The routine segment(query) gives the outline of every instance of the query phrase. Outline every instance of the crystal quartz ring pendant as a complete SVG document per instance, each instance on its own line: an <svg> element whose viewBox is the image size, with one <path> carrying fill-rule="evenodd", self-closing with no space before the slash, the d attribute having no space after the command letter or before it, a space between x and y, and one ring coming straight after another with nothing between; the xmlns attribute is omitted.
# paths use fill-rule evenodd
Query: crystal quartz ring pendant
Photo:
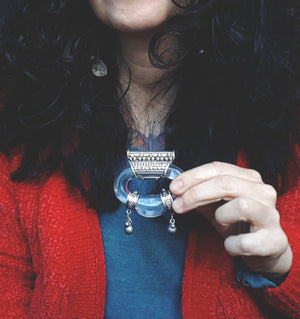
<svg viewBox="0 0 300 319"><path fill-rule="evenodd" d="M126 205L127 199L130 192L128 189L129 183L133 178L144 179L155 179L166 178L172 180L182 173L182 170L178 167L172 164L172 163L175 158L175 152L154 152L132 151L128 151L127 156L130 167L126 167L119 172L116 177L114 183L114 189L116 196L122 203ZM161 216L167 209L162 201L161 194L150 194L148 195L140 195L137 203L135 209L142 216L150 218Z"/></svg>

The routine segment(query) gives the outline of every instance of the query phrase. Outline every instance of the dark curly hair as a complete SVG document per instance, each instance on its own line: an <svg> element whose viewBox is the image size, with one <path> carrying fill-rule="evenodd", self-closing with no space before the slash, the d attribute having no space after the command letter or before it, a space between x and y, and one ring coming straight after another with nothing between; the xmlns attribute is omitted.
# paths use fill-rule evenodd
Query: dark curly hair
<svg viewBox="0 0 300 319"><path fill-rule="evenodd" d="M167 68L177 63L178 93L166 120L166 148L176 150L178 165L185 169L214 160L235 162L238 150L243 149L248 156L251 166L261 172L265 180L275 185L279 174L285 181L288 168L293 158L290 149L291 142L299 145L298 114L300 100L299 91L300 21L298 0L187 0L182 14L171 19L160 33L156 34L150 43L149 54L152 64L159 68ZM114 203L112 185L114 176L124 158L129 134L121 108L122 102L117 95L118 79L118 69L116 55L115 31L105 26L95 16L87 0L7 0L7 8L1 11L0 24L0 88L6 102L1 111L0 124L0 150L6 153L20 144L23 149L21 166L11 175L14 180L36 179L57 169L62 169L70 183L81 190L83 195L93 199L92 204L99 208L105 201ZM165 61L159 50L160 43L169 37L173 37L178 45L177 56L171 61ZM105 78L96 78L91 72L91 57L104 59L109 71ZM85 186L83 178L87 174L91 188ZM173 0L174 5L184 6Z"/></svg>

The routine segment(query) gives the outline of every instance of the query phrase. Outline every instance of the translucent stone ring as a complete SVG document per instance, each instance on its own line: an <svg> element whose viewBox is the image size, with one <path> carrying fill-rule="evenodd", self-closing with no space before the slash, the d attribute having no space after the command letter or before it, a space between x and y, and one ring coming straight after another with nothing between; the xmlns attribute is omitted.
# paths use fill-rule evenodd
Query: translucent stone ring
<svg viewBox="0 0 300 319"><path fill-rule="evenodd" d="M116 177L114 183L114 190L117 197L125 206L126 204L129 194L128 185L133 178L144 179L153 179L166 178L172 180L182 173L181 169L175 165L171 164L175 158L174 152L134 152L128 151L127 155L130 166L121 170ZM162 200L160 194L150 194L148 195L140 195L135 208L138 213L143 216L149 218L161 216L166 210L165 204Z"/></svg>

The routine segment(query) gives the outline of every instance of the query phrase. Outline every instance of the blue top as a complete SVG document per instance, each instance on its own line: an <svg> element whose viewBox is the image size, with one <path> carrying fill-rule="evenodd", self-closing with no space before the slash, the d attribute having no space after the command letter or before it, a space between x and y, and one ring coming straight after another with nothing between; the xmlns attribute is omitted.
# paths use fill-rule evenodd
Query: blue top
<svg viewBox="0 0 300 319"><path fill-rule="evenodd" d="M126 217L126 208L122 204L119 209L111 214L100 214L100 221L104 245L107 279L105 318L113 319L130 318L152 318L177 319L181 318L181 309L182 285L185 255L189 228L186 218L176 218L176 224L179 230L174 235L167 232L169 217L168 213L156 218L146 218L139 215L135 212L131 214L134 230L133 234L127 235L124 231L124 224Z"/></svg>
<svg viewBox="0 0 300 319"><path fill-rule="evenodd" d="M149 318L178 319L182 318L181 303L185 255L190 227L189 222L189 213L176 217L177 234L169 234L167 230L170 216L167 212L156 218L145 218L133 211L131 215L134 232L130 235L125 234L124 225L126 218L126 207L122 204L116 211L99 215L105 255L107 286L106 293L105 318L109 319L136 318ZM236 260L237 279L245 285L255 287L276 286L273 282L256 273L250 271L240 259ZM141 180L134 180L130 185L130 191L138 190L140 194L157 193L159 188L156 181L150 180L142 182ZM140 149L147 144L151 149L156 151L163 150L162 136L155 138L135 140L135 146Z"/></svg>
<svg viewBox="0 0 300 319"><path fill-rule="evenodd" d="M99 217L102 233L105 256L107 284L106 296L105 317L110 319L135 318L151 319L156 318L173 319L182 318L181 312L182 284L184 268L185 254L189 230L188 214L176 217L176 225L178 229L175 234L170 234L167 230L169 223L170 215L168 211L158 218L145 218L133 211L131 215L134 232L130 235L125 234L124 225L126 218L126 207L122 204L115 212L102 214ZM140 135L134 141L132 149L144 149L158 151L164 150L163 135L156 137L151 136L147 138ZM157 194L160 190L160 184L154 180L147 180L143 181L135 179L129 183L130 191L138 190L141 195L148 194Z"/></svg>

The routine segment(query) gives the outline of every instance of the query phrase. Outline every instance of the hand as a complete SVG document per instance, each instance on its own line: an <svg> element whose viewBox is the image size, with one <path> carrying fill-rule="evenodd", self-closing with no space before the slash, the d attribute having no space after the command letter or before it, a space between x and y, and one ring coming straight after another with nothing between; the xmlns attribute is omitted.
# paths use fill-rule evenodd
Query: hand
<svg viewBox="0 0 300 319"><path fill-rule="evenodd" d="M247 265L254 271L278 274L284 274L289 271L292 263L292 252L285 234L280 225L280 217L276 207L277 194L273 187L263 183L260 174L256 171L221 162L213 162L192 169L181 174L170 185L171 192L177 196L172 206L175 212L181 214L192 210L196 210L205 216L225 238L224 247L231 256L242 256Z"/></svg>

